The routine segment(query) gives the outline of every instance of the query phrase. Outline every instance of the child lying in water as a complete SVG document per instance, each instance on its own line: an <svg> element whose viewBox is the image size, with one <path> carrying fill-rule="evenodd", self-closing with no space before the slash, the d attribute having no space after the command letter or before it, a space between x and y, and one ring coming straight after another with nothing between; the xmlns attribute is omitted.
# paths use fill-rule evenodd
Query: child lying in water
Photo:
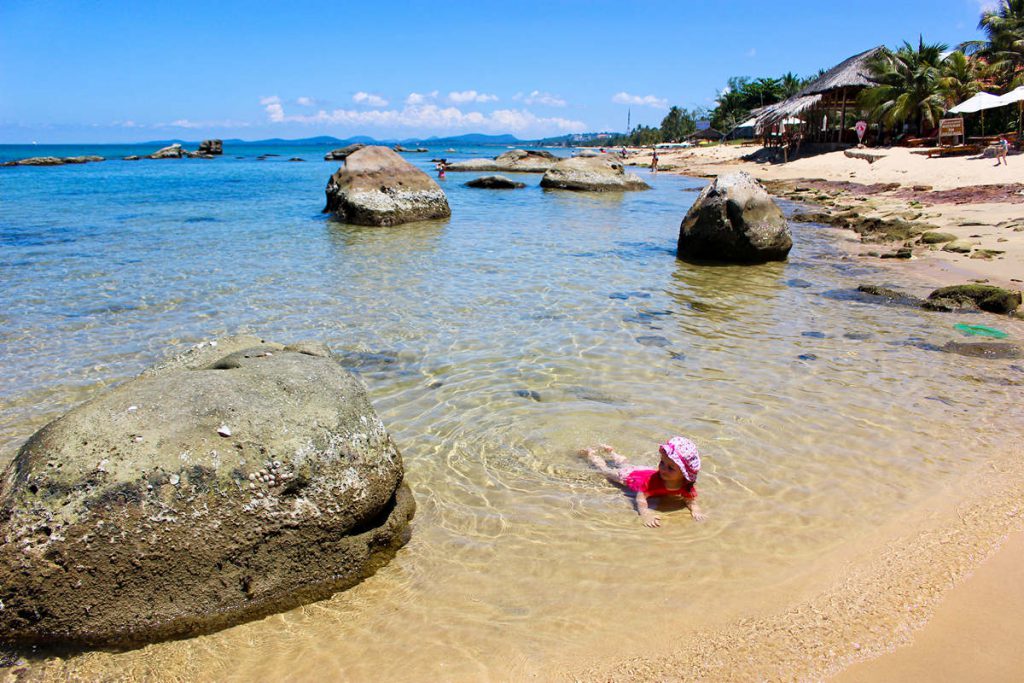
<svg viewBox="0 0 1024 683"><path fill-rule="evenodd" d="M696 445L685 437L674 437L659 447L660 461L657 470L640 468L629 464L625 457L615 452L612 446L605 444L598 445L603 455L598 454L596 448L587 448L580 451L580 455L587 458L593 466L604 474L610 482L624 486L635 493L636 509L644 524L651 528L660 526L660 517L649 509L648 497L679 496L695 521L700 522L707 518L696 503L697 493L695 482L702 466ZM609 459L614 466L608 466Z"/></svg>

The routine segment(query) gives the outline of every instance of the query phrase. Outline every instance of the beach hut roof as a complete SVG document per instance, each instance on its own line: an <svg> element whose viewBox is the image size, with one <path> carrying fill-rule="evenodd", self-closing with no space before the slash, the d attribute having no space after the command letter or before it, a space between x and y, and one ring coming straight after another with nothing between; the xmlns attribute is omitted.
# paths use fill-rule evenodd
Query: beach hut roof
<svg viewBox="0 0 1024 683"><path fill-rule="evenodd" d="M846 87L868 87L876 84L871 79L868 63L875 55L886 50L885 46L879 46L851 57L830 69L800 90L794 97L799 97L823 93Z"/></svg>
<svg viewBox="0 0 1024 683"><path fill-rule="evenodd" d="M826 93L847 88L869 87L875 84L870 78L869 60L887 48L879 46L850 57L827 71L786 100L754 110L757 120L757 128L763 129L784 119L798 115L817 104Z"/></svg>
<svg viewBox="0 0 1024 683"><path fill-rule="evenodd" d="M757 127L761 129L785 119L797 116L818 103L823 98L822 93L803 96L795 96L783 101L762 108L757 117Z"/></svg>
<svg viewBox="0 0 1024 683"><path fill-rule="evenodd" d="M705 129L697 131L688 136L688 139L710 139L717 140L726 136L724 134L710 127Z"/></svg>

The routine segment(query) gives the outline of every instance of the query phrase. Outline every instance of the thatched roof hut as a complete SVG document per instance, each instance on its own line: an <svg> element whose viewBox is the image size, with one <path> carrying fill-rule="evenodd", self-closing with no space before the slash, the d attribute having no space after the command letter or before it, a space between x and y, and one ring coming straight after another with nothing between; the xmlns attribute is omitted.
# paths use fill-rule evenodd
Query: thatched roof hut
<svg viewBox="0 0 1024 683"><path fill-rule="evenodd" d="M793 96L776 104L766 106L756 113L758 130L764 132L788 118L802 115L811 110L811 115L803 117L810 122L825 124L830 112L834 121L845 122L848 107L856 107L857 95L865 88L875 85L870 76L869 61L887 48L879 46L851 57L830 69L808 84ZM809 130L815 138L827 138L829 132L826 125L812 125ZM841 122L835 135L840 140L844 126Z"/></svg>
<svg viewBox="0 0 1024 683"><path fill-rule="evenodd" d="M712 128L709 127L702 130L699 130L687 136L687 140L712 140L719 141L726 137L724 134Z"/></svg>

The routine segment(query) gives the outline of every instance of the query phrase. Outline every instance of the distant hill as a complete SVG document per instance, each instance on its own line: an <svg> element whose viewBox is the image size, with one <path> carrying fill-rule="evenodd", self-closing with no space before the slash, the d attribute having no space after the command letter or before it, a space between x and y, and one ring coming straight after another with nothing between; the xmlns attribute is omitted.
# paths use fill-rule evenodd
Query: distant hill
<svg viewBox="0 0 1024 683"><path fill-rule="evenodd" d="M369 136L355 136L343 139L332 136L319 136L297 139L274 138L257 140L245 140L236 138L223 140L225 145L254 144L271 146L276 145L315 145L341 147L356 143L388 145L399 144L407 146L429 144L433 146L472 145L501 145L522 144L526 142L510 134L497 135L483 134L465 134L457 136L418 138L379 140ZM181 144L187 148L198 146L199 141L189 141L178 139L153 141L135 143L161 147L176 143Z"/></svg>
<svg viewBox="0 0 1024 683"><path fill-rule="evenodd" d="M421 141L436 144L445 144L449 143L456 144L483 145L496 144L514 144L522 141L511 134L498 135L478 134L465 134L458 136L443 137L433 136Z"/></svg>

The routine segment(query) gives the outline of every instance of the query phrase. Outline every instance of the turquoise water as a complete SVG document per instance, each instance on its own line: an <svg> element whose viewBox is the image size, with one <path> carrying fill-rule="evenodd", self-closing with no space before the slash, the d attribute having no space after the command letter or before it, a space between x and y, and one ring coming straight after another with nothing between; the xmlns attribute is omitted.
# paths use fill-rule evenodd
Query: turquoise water
<svg viewBox="0 0 1024 683"><path fill-rule="evenodd" d="M753 267L697 266L674 258L678 224L705 181L661 174L648 192L590 195L541 190L537 175L521 176L529 187L514 191L473 190L461 185L474 174L450 173L442 183L452 208L452 219L385 228L346 226L321 214L327 179L339 164L321 161L325 148L230 147L216 160L117 161L52 168L0 168L0 375L0 462L7 462L31 432L95 392L199 341L246 331L283 343L312 338L326 342L367 382L375 406L403 452L419 507L411 543L374 579L329 601L212 635L118 655L95 653L61 665L88 677L129 669L138 675L241 680L314 677L326 669L353 680L504 679L565 667L588 652L629 655L666 636L649 633L643 613L625 608L659 596L686 630L755 611L812 575L818 558L872 533L875 524L904 512L967 469L984 467L1019 430L1020 362L970 359L932 350L959 336L952 325L989 319L878 306L851 294L860 281L908 283L843 255L839 232L796 223L790 261ZM582 445L608 440L640 463L649 462L657 442L677 432L694 437L705 459L700 495L712 519L698 526L677 510L656 533L640 528L628 502L573 454ZM406 157L428 171L433 157L494 156L503 148L481 148ZM51 151L3 148L0 156L40 155ZM998 322L1016 340L1024 336L1022 324ZM104 152L76 146L59 155ZM147 148L121 148L116 154L152 152Z"/></svg>

